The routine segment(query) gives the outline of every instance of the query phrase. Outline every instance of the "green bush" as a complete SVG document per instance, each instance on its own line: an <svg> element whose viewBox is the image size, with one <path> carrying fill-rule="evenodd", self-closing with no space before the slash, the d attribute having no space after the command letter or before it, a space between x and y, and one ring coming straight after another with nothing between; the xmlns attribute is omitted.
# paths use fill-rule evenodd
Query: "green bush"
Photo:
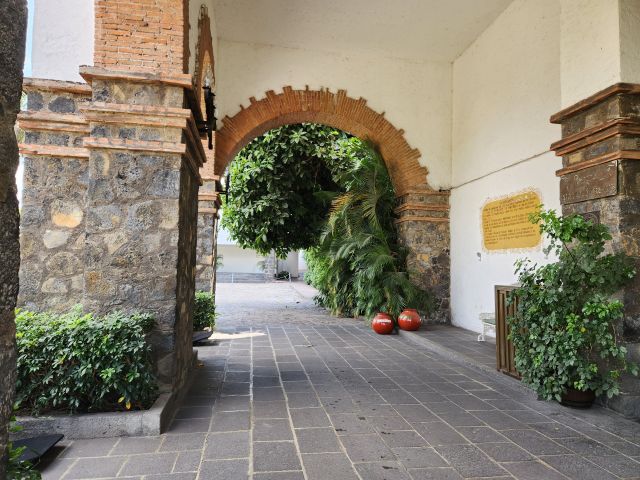
<svg viewBox="0 0 640 480"><path fill-rule="evenodd" d="M27 447L14 448L11 440L8 444L7 461L7 480L41 480L41 475L29 461L20 461L20 458ZM9 432L14 433L19 432L23 429L16 422L15 417L11 417Z"/></svg>
<svg viewBox="0 0 640 480"><path fill-rule="evenodd" d="M212 331L215 326L216 313L215 312L215 296L209 292L197 291L195 295L193 322L193 327L194 331L200 331L210 327Z"/></svg>
<svg viewBox="0 0 640 480"><path fill-rule="evenodd" d="M518 299L518 313L509 320L515 349L515 362L524 382L529 385L543 398L560 400L568 388L584 391L592 390L598 395L605 393L610 397L619 393L619 377L625 371L637 373L637 366L626 362L626 348L618 345L616 327L623 315L623 304L610 297L633 279L635 272L627 256L620 254L604 254L605 244L611 237L606 226L589 222L579 215L558 217L552 209L532 216L532 222L540 224L541 232L545 233L550 242L544 253L554 252L558 261L540 267L525 259L516 263L520 286L515 292Z"/></svg>
<svg viewBox="0 0 640 480"><path fill-rule="evenodd" d="M18 378L16 384L18 404L21 410L35 414L48 410L60 410L72 412L90 412L148 408L157 396L157 385L154 377L150 346L144 337L155 321L150 315L137 313L127 314L116 312L100 317L84 313L79 305L66 314L39 313L18 309L16 315L18 358L17 362Z"/></svg>

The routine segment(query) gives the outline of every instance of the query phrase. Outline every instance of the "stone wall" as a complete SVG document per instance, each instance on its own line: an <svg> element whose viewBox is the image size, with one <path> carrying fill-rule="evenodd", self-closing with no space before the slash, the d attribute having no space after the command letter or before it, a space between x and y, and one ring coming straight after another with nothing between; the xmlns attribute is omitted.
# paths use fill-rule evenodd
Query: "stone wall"
<svg viewBox="0 0 640 480"><path fill-rule="evenodd" d="M21 239L24 251L21 275L25 286L20 298L20 303L35 309L64 310L79 302L88 311L103 313L115 310L151 312L156 317L156 327L150 337L153 347L159 381L168 388L178 389L184 382L191 360L192 303L195 287L198 190L201 182L199 170L206 158L191 110L185 108L185 90L192 88L189 76L122 73L87 67L81 73L90 85L29 79L25 84L28 94L28 110L20 115L20 123L27 133L21 149L25 156L24 213Z"/></svg>
<svg viewBox="0 0 640 480"><path fill-rule="evenodd" d="M18 151L14 129L17 114L20 108L22 77L24 59L27 16L26 0L8 0L0 3L0 69L3 77L0 83L0 272L0 472L0 478L6 478L6 454L9 421L12 411L16 375L15 370L16 354L14 312L18 291L18 272L20 257L18 237L19 227L19 215L15 174L18 164Z"/></svg>
<svg viewBox="0 0 640 480"><path fill-rule="evenodd" d="M436 191L424 189L412 189L399 198L397 227L401 243L410 250L407 262L410 274L415 283L433 296L435 311L426 319L427 323L450 323L450 244L448 191Z"/></svg>
<svg viewBox="0 0 640 480"><path fill-rule="evenodd" d="M556 173L561 178L560 192L563 214L580 213L609 227L613 239L609 246L610 250L625 253L635 261L636 271L640 271L640 85L617 84L594 95L552 116L552 122L562 124L562 139L551 146L563 160L563 168ZM640 363L640 272L631 285L618 294L624 305L624 317L618 328L619 337L628 347L630 360ZM622 395L610 399L602 399L611 408L631 417L640 418L640 379L629 376L623 379Z"/></svg>
<svg viewBox="0 0 640 480"><path fill-rule="evenodd" d="M21 147L24 160L23 196L21 222L21 237L20 304L32 309L65 310L82 301L85 242L85 208L88 179L88 151L82 147L84 136L89 133L89 127L79 115L80 107L90 101L90 88L86 85L61 82L42 82L27 79L23 87L27 95L27 111L20 115L20 126L25 131L24 143Z"/></svg>
<svg viewBox="0 0 640 480"><path fill-rule="evenodd" d="M203 177L203 182L198 199L198 235L197 256L196 279L196 288L200 291L215 292L215 261L216 253L217 221L219 202L218 195L216 192L216 183L215 179Z"/></svg>

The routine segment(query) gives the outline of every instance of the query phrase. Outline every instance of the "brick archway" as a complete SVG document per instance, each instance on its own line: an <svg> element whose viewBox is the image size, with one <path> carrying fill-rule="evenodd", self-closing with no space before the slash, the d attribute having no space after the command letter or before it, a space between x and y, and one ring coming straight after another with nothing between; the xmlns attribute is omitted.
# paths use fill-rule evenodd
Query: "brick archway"
<svg viewBox="0 0 640 480"><path fill-rule="evenodd" d="M381 114L371 109L364 98L356 99L348 97L345 89L332 94L328 89L316 90L295 90L288 85L278 94L273 91L266 92L266 97L258 101L252 96L249 108L243 108L233 117L226 116L222 121L224 125L216 134L215 173L222 173L237 153L253 139L271 129L288 124L309 122L325 124L342 130L363 139L368 139L378 146L392 178L398 197L417 187L425 188L428 170L419 163L420 152L410 146L404 137L404 131L396 128Z"/></svg>

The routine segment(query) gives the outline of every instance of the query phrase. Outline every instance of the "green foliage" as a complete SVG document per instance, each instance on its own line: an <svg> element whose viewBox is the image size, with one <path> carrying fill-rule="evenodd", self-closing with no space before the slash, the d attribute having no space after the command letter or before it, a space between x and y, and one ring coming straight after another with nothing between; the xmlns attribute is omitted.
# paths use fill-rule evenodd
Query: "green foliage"
<svg viewBox="0 0 640 480"><path fill-rule="evenodd" d="M154 377L150 346L144 338L155 322L150 315L137 313L127 314L116 312L100 317L84 313L78 305L66 314L36 313L20 309L16 310L17 344L18 349L16 393L20 408L36 414L44 410L65 410L71 412L100 411L149 407L156 397L156 381Z"/></svg>
<svg viewBox="0 0 640 480"><path fill-rule="evenodd" d="M197 291L195 295L193 322L193 327L194 331L200 331L208 328L212 330L215 326L216 315L215 308L215 296L209 292Z"/></svg>
<svg viewBox="0 0 640 480"><path fill-rule="evenodd" d="M338 190L331 173L348 167L350 148L348 136L342 132L318 124L297 124L276 128L257 138L238 153L230 167L230 199L224 206L222 224L236 242L244 248L251 248L266 256L272 249L281 258L291 251L303 249L315 244L327 218L331 194L327 193Z"/></svg>
<svg viewBox="0 0 640 480"><path fill-rule="evenodd" d="M371 317L381 310L396 316L406 307L414 307L425 311L430 309L430 298L410 281L406 266L406 251L399 244L394 223L395 194L391 180L381 157L372 147L360 144L358 155L354 157L353 167L336 174L337 181L346 191L333 200L330 216L317 247L308 250L305 255L308 266L307 280L320 291L316 301L338 315Z"/></svg>
<svg viewBox="0 0 640 480"><path fill-rule="evenodd" d="M27 447L14 448L12 442L8 442L8 449L7 480L41 480L41 474L33 468L33 465L29 462L22 462L18 460ZM12 417L10 423L9 432L14 433L21 431L23 429L16 422L14 417Z"/></svg>
<svg viewBox="0 0 640 480"><path fill-rule="evenodd" d="M604 254L605 244L611 237L606 226L589 222L579 215L560 217L552 210L541 212L531 217L532 223L539 223L541 231L551 241L544 253L554 252L559 261L539 267L528 260L519 260L515 265L521 286L513 292L518 297L518 308L516 316L510 319L511 335L515 348L516 367L524 379L542 398L560 400L562 394L569 388L585 391L592 390L598 395L604 393L611 397L619 393L619 377L625 370L637 374L637 367L625 361L626 349L617 344L615 325L623 316L623 304L610 297L634 277L635 271L624 254Z"/></svg>

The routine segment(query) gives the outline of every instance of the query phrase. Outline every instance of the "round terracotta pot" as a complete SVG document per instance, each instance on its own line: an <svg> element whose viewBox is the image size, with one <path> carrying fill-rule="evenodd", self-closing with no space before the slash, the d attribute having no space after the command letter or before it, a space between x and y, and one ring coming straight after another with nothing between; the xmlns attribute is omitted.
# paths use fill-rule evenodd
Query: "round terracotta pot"
<svg viewBox="0 0 640 480"><path fill-rule="evenodd" d="M414 331L420 328L422 324L422 320L419 314L416 309L405 309L398 317L397 321L399 326L403 330L410 331Z"/></svg>
<svg viewBox="0 0 640 480"><path fill-rule="evenodd" d="M386 313L381 312L376 314L372 321L371 325L374 331L379 334L389 334L393 331L394 327L394 323L393 319L390 315Z"/></svg>
<svg viewBox="0 0 640 480"><path fill-rule="evenodd" d="M566 392L561 396L561 404L571 407L576 408L590 408L593 404L595 400L595 392L591 390L583 391L577 390L572 388L568 388Z"/></svg>

